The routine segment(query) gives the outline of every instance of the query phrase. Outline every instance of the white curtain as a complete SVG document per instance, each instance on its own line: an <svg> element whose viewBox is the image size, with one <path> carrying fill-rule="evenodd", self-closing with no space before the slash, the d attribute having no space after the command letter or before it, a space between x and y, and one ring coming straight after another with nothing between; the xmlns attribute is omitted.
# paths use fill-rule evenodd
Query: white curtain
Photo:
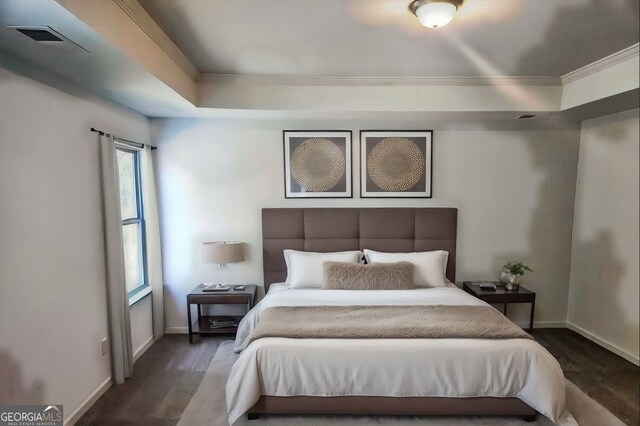
<svg viewBox="0 0 640 426"><path fill-rule="evenodd" d="M104 225L107 289L108 322L110 338L112 373L113 379L116 384L124 383L125 379L131 376L133 363L128 294L126 289L122 225L122 221L119 198L119 176L116 157L115 143L111 136L100 136L101 167L102 175L102 192L104 215Z"/></svg>
<svg viewBox="0 0 640 426"><path fill-rule="evenodd" d="M142 177L145 226L146 232L148 280L152 290L153 335L155 341L164 335L165 328L164 321L164 303L163 299L164 288L162 270L162 260L159 217L156 190L154 168L154 163L152 149L146 145L142 153L141 170Z"/></svg>

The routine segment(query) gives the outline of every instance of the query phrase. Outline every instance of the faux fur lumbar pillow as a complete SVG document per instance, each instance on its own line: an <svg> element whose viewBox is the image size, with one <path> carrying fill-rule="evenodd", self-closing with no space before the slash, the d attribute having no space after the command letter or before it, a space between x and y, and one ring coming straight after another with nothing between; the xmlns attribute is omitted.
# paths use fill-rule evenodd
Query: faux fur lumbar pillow
<svg viewBox="0 0 640 426"><path fill-rule="evenodd" d="M385 263L373 263L366 265L354 263L332 262L324 262L323 267L324 271L323 284L323 289L366 290L395 290L414 289L413 273L414 265L409 262Z"/></svg>

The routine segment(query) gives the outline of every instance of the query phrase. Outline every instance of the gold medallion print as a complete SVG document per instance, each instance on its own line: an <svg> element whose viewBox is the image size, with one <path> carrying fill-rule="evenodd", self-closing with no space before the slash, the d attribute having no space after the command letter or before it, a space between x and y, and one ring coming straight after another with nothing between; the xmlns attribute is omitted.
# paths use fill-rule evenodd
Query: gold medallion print
<svg viewBox="0 0 640 426"><path fill-rule="evenodd" d="M387 191L399 192L406 191L413 187L423 176L425 172L425 162L424 155L417 145L408 138L396 137L390 137L382 140L372 149L367 159L367 170L369 175L375 184L380 188Z"/></svg>
<svg viewBox="0 0 640 426"><path fill-rule="evenodd" d="M328 139L320 138L312 138L304 141L296 147L291 156L291 161L290 165L292 178L304 189L311 192L325 192L330 190L337 185L344 175L346 162L344 154L337 145Z"/></svg>

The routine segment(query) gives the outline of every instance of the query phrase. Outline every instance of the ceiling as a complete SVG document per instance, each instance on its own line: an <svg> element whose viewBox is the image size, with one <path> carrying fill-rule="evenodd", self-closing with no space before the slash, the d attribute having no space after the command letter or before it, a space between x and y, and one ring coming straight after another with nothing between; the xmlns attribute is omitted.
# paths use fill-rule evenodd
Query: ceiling
<svg viewBox="0 0 640 426"><path fill-rule="evenodd" d="M453 22L446 27L434 30L422 27L407 10L408 0L138 0L146 11L202 73L299 76L415 77L446 76L549 76L558 77L637 43L640 30L639 0L465 0Z"/></svg>
<svg viewBox="0 0 640 426"><path fill-rule="evenodd" d="M149 116L162 115L176 115L195 109L190 103L161 81L153 76L137 63L129 58L55 1L33 0L0 0L0 66L52 86L75 93L78 87L112 100ZM15 25L53 28L67 39L64 43L37 43L11 28Z"/></svg>
<svg viewBox="0 0 640 426"><path fill-rule="evenodd" d="M537 114L536 120L579 120L637 107L640 82L638 0L466 0L453 24L435 31L421 27L408 11L404 0L0 0L0 67L78 96L85 96L84 91L109 99L152 117L217 117L226 119L285 118L340 120L359 117L457 121L464 120L511 120L524 113ZM15 30L15 26L49 27L68 40L63 43L38 43Z"/></svg>

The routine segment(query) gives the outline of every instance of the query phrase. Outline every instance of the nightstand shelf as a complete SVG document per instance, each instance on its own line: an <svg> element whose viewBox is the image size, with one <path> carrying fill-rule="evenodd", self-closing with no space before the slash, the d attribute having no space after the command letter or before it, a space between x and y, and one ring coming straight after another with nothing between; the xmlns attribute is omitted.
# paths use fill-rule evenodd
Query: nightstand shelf
<svg viewBox="0 0 640 426"><path fill-rule="evenodd" d="M529 330L533 329L536 293L520 286L518 290L512 291L508 291L502 283L498 282L493 282L496 286L496 290L484 290L479 287L479 283L485 283L488 281L466 281L462 283L464 291L490 304L503 304L503 313L506 317L507 311L507 304L512 303L531 303L530 320L530 325Z"/></svg>
<svg viewBox="0 0 640 426"><path fill-rule="evenodd" d="M227 327L211 329L210 324L210 319L233 319L238 322L244 317L240 316L201 316L192 323L191 332L193 334L215 334L213 335L222 334L235 334L237 330L237 327Z"/></svg>
<svg viewBox="0 0 640 426"><path fill-rule="evenodd" d="M193 335L212 335L235 334L238 327L211 328L209 319L233 319L239 322L243 317L243 315L227 315L223 316L213 315L203 315L202 305L228 304L241 305L245 305L245 314L253 307L256 294L256 285L244 285L245 289L241 291L236 291L232 289L224 292L202 292L203 285L200 285L187 295L187 311L189 330L188 329L190 343L193 343ZM194 322L191 313L191 305L197 305L198 315Z"/></svg>

